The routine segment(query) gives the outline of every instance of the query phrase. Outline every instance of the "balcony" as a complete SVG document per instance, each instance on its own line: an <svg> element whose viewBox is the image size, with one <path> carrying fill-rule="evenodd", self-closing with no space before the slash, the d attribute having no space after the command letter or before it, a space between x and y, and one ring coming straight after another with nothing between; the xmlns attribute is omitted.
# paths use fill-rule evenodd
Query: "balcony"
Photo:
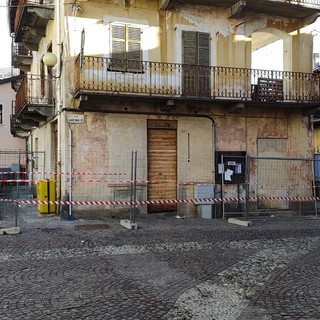
<svg viewBox="0 0 320 320"><path fill-rule="evenodd" d="M315 73L309 73L265 70L225 67L185 65L173 63L169 63L121 60L100 57L84 56L81 60L80 55L76 61L76 86L75 98L79 98L80 107L84 107L94 100L128 98L151 98L161 100L193 100L224 104L236 103L240 102L255 105L268 105L276 103L277 107L296 107L309 108L320 104L320 76Z"/></svg>
<svg viewBox="0 0 320 320"><path fill-rule="evenodd" d="M29 135L30 131L32 131L32 128L22 123L18 120L16 118L14 115L11 115L10 118L10 132L12 136L20 138L27 138Z"/></svg>
<svg viewBox="0 0 320 320"><path fill-rule="evenodd" d="M25 46L19 43L13 43L12 48L12 66L26 72L30 71L31 66L33 57L32 55L32 51L28 50Z"/></svg>
<svg viewBox="0 0 320 320"><path fill-rule="evenodd" d="M42 123L46 121L48 117L52 116L54 111L53 84L53 80L49 78L45 78L37 75L31 75L24 78L19 89L16 94L16 99L13 107L12 118L13 122L12 127L19 128L25 131L31 131L34 127L38 127Z"/></svg>
<svg viewBox="0 0 320 320"><path fill-rule="evenodd" d="M37 51L39 43L42 37L44 37L47 24L48 24L49 20L53 20L54 16L54 8L52 0L11 0L10 5L10 32L15 34L15 43L23 43L24 46L30 50Z"/></svg>
<svg viewBox="0 0 320 320"><path fill-rule="evenodd" d="M317 0L184 0L183 4L189 4L210 6L223 7L228 8L230 17L234 18L240 15L244 12L251 12L274 15L277 15L289 18L304 19L312 16L320 12L320 2ZM179 1L175 0L159 0L159 5L162 10L169 9L171 5L175 4L179 5Z"/></svg>

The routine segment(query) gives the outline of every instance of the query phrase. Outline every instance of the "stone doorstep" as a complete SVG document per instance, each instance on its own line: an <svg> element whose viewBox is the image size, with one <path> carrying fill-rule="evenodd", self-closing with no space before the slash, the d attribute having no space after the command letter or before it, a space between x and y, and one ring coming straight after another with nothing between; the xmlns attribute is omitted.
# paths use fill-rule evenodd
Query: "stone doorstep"
<svg viewBox="0 0 320 320"><path fill-rule="evenodd" d="M128 220L127 219L124 219L120 220L120 225L121 225L126 228L131 230L133 229L137 229L137 223L132 223Z"/></svg>
<svg viewBox="0 0 320 320"><path fill-rule="evenodd" d="M242 226L246 226L247 227L252 226L252 222L250 221L246 221L240 220L236 218L229 218L228 221L228 223L234 224Z"/></svg>
<svg viewBox="0 0 320 320"><path fill-rule="evenodd" d="M9 228L0 228L0 235L8 235L19 234L20 232L20 227L11 227Z"/></svg>

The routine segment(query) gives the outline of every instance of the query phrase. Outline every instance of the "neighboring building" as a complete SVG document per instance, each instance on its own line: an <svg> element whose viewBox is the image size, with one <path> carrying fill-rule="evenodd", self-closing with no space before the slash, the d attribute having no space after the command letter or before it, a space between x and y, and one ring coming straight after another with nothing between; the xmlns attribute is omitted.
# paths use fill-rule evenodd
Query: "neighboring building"
<svg viewBox="0 0 320 320"><path fill-rule="evenodd" d="M69 2L60 1L10 1L10 31L14 36L13 65L27 73L17 93L15 104L15 124L13 128L17 134L29 127L28 148L37 151L46 150L46 168L56 172L112 172L130 169L130 154L132 150L138 151L139 167L137 179L160 183L138 185L138 200L195 198L194 184L215 184L217 193L221 194L222 176L219 165L221 154L231 161L224 164L234 166L233 175L225 187L224 196L237 197L245 195L245 157L313 158L313 144L309 118L319 107L319 78L312 73L312 34L304 31L304 27L314 22L320 14L320 3L312 0L295 1L273 0L268 1L206 0L116 0ZM130 200L130 191L127 185L118 184L106 185L81 184L80 178L71 179L57 174L57 194L60 199L70 198L78 200L118 200ZM252 52L278 40L283 40L283 70L252 69ZM163 206L150 205L141 209L150 212L162 210ZM177 207L194 215L195 207L191 204ZM312 180L312 173L306 168L305 180L301 184ZM54 53L58 61L49 62L47 53ZM257 168L251 168L250 174L257 180ZM175 210L175 205L169 204L164 209ZM251 190L251 195L256 194L256 190ZM80 211L84 208L73 208Z"/></svg>
<svg viewBox="0 0 320 320"><path fill-rule="evenodd" d="M11 127L12 109L12 103L15 99L15 92L11 86L13 81L17 81L18 77L8 77L10 78L0 79L0 138L0 151L8 150L14 150L16 151L21 150L25 150L26 146L26 139L29 134L27 131L25 135L21 134L21 138L12 136L10 131ZM16 136L16 132L12 133Z"/></svg>

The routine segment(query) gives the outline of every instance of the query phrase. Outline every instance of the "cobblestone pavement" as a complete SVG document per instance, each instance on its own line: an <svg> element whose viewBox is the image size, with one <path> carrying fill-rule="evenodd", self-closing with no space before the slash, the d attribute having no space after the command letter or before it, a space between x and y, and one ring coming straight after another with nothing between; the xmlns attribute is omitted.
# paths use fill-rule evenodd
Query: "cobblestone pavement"
<svg viewBox="0 0 320 320"><path fill-rule="evenodd" d="M42 217L23 211L19 214L20 235L0 235L0 293L0 320L93 319L126 319L131 320L160 319L167 320L208 319L223 320L320 319L320 220L314 217L286 218L254 218L252 227L242 227L232 224L228 224L226 220L180 219L173 217L152 216L137 220L138 230L128 230L120 226L119 220L113 219L102 221L60 221L58 217L49 215Z"/></svg>

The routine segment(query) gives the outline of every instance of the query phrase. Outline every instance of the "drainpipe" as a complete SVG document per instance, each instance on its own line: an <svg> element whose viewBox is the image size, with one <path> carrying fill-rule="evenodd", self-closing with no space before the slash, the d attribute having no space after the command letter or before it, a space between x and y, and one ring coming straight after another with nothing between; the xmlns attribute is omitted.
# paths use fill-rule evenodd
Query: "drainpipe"
<svg viewBox="0 0 320 320"><path fill-rule="evenodd" d="M61 7L60 0L56 0L56 13L57 11L56 20L56 32L57 36L56 43L56 54L58 59L58 63L57 67L58 73L60 76L56 81L56 90L57 104L58 108L57 108L56 112L58 112L58 130L57 153L58 151L57 157L57 161L59 165L57 167L58 171L61 172L62 154L62 133L61 131L63 126L62 125L63 118L61 114L61 111L63 107L63 96L61 91L65 86L63 82L65 78L62 76L61 45L62 45L61 41ZM56 186L58 195L59 195L59 201L61 198L61 187L62 179L60 174L59 185Z"/></svg>
<svg viewBox="0 0 320 320"><path fill-rule="evenodd" d="M70 171L69 188L69 201L71 202L73 198L72 191L73 174L72 157L72 143L73 139L72 134L72 129L69 123L69 151L70 167ZM72 215L72 206L70 202L69 207L69 212L68 219L70 222Z"/></svg>

